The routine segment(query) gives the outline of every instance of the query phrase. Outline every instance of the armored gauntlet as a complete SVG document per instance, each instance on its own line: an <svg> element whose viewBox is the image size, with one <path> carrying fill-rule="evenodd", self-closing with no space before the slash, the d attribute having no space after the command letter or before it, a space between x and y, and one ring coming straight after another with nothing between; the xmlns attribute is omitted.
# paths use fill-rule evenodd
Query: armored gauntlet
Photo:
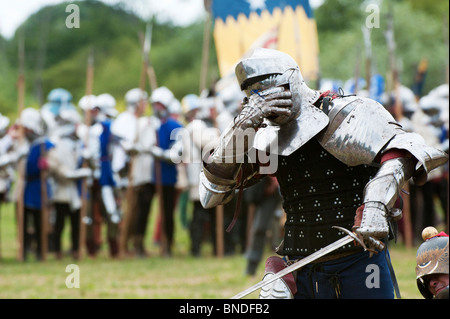
<svg viewBox="0 0 450 319"><path fill-rule="evenodd" d="M361 235L368 246L371 246L370 236L376 239L383 239L387 237L389 232L388 222L388 218L404 184L410 179L414 172L414 166L417 161L413 158L394 158L383 163L376 175L365 187L364 194L364 207L360 227L355 231Z"/></svg>
<svg viewBox="0 0 450 319"><path fill-rule="evenodd" d="M289 115L291 111L289 108L292 104L291 93L279 87L262 91L255 92L250 97L244 99L244 107L242 111L224 131L220 137L220 141L218 146L207 160L205 160L203 170L200 176L201 181L199 188L201 202L204 207L213 207L217 205L225 203L232 198L233 190L240 186L245 180L254 176L255 172L251 167L245 170L245 174L242 173L242 166L246 161L247 152L252 148L257 129L263 124L264 118L275 117L281 115Z"/></svg>

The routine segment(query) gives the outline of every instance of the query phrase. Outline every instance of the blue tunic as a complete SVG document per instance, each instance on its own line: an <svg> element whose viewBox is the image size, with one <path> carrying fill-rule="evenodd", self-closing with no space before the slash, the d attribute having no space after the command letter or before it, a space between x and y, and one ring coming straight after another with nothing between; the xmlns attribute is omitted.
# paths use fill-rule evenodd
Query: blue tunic
<svg viewBox="0 0 450 319"><path fill-rule="evenodd" d="M46 152L55 146L46 138L39 138L32 143L27 157L25 171L25 178L24 201L24 206L28 208L40 210L41 208L41 189L40 170L38 166L38 163L41 156L41 144ZM46 179L47 195L49 200L52 196L52 192L50 184Z"/></svg>
<svg viewBox="0 0 450 319"><path fill-rule="evenodd" d="M175 120L170 118L165 122L161 123L161 125L158 131L158 145L164 150L168 150L172 145L175 141L171 138L171 134L174 129L182 128L182 125ZM161 165L162 175L161 179L162 185L175 185L177 181L177 170L176 165L162 161L161 160Z"/></svg>
<svg viewBox="0 0 450 319"><path fill-rule="evenodd" d="M117 186L113 176L112 164L111 163L112 159L111 152L111 144L113 141L113 136L111 132L111 128L112 120L106 120L101 123L103 130L99 138L100 140L100 167L101 171L100 175L99 184L102 186Z"/></svg>

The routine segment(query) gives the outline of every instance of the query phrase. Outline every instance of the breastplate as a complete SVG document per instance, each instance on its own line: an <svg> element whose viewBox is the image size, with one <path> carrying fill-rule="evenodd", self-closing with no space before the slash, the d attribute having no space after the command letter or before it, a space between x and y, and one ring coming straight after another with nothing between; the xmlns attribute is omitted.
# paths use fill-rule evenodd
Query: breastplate
<svg viewBox="0 0 450 319"><path fill-rule="evenodd" d="M284 245L280 254L291 256L306 256L343 237L331 226L339 226L349 229L353 226L356 209L362 204L364 187L371 178L376 174L377 168L364 165L350 167L342 163L329 153L314 138L289 156L279 156L279 166L276 174L280 187L280 191L283 197L283 207L287 218L285 224ZM335 253L352 250L360 249L352 243L335 251Z"/></svg>

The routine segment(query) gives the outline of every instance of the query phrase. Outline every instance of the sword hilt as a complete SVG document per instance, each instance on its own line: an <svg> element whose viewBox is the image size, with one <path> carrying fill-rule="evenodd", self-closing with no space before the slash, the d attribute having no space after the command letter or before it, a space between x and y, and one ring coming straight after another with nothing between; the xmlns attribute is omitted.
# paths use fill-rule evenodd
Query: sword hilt
<svg viewBox="0 0 450 319"><path fill-rule="evenodd" d="M351 237L365 249L363 250L365 250L377 253L377 252L378 251L382 251L385 247L384 243L372 237L367 237L367 239L366 239L369 243L369 247L374 247L377 251L376 252L374 249L368 248L361 236L360 236L353 232L345 228L338 226L333 226L331 227L342 231Z"/></svg>

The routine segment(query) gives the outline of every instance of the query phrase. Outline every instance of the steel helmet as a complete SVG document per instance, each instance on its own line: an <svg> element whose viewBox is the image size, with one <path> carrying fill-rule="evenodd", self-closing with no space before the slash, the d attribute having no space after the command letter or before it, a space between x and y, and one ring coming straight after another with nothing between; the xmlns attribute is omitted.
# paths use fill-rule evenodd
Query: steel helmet
<svg viewBox="0 0 450 319"><path fill-rule="evenodd" d="M253 145L256 149L280 155L287 156L300 147L326 127L329 122L328 116L312 104L320 98L320 93L309 88L305 82L298 66L294 59L284 52L270 49L258 48L253 51L251 56L239 62L236 66L235 71L240 87L248 96L270 88L281 87L291 92L292 103L290 115L282 115L266 118L267 126L258 130Z"/></svg>
<svg viewBox="0 0 450 319"><path fill-rule="evenodd" d="M179 100L175 98L173 100L168 107L168 110L170 114L173 114L178 115L182 113L182 106Z"/></svg>
<svg viewBox="0 0 450 319"><path fill-rule="evenodd" d="M135 108L141 100L147 100L148 96L147 92L144 91L139 88L135 88L130 90L125 94L125 100L128 107L130 107Z"/></svg>
<svg viewBox="0 0 450 319"><path fill-rule="evenodd" d="M150 100L151 103L156 103L158 102L162 104L167 108L172 104L175 99L174 95L173 94L168 88L163 86L158 88L153 91Z"/></svg>
<svg viewBox="0 0 450 319"><path fill-rule="evenodd" d="M35 109L31 108L26 108L21 112L19 122L22 126L32 131L37 135L42 135L44 132L43 123L42 118L39 111Z"/></svg>
<svg viewBox="0 0 450 319"><path fill-rule="evenodd" d="M115 98L111 95L107 93L105 93L97 96L95 100L95 104L100 110L102 112L108 116L113 117L117 116L118 112L115 108L116 104L116 102Z"/></svg>
<svg viewBox="0 0 450 319"><path fill-rule="evenodd" d="M427 276L434 274L449 274L449 238L447 234L438 232L434 227L428 227L423 230L422 235L424 241L418 249L416 256L416 275L417 275L416 279L418 288L422 295L427 299L431 299L434 297L429 290Z"/></svg>
<svg viewBox="0 0 450 319"><path fill-rule="evenodd" d="M264 90L269 88L287 85L292 93L293 105L291 109L292 113L290 116L280 116L270 121L273 125L281 125L289 122L299 116L302 106L311 104L319 98L319 92L313 90L306 86L305 82L298 66L294 59L284 52L270 49L259 48L254 50L253 54L248 58L243 60L236 65L235 72L241 89L249 96L256 91Z"/></svg>
<svg viewBox="0 0 450 319"><path fill-rule="evenodd" d="M182 110L184 114L190 113L189 112L200 108L200 102L199 97L195 94L188 94L181 100Z"/></svg>
<svg viewBox="0 0 450 319"><path fill-rule="evenodd" d="M73 107L72 103L72 96L70 92L65 89L61 88L57 88L50 91L47 97L48 103L47 103L42 107L48 109L49 111L55 115L58 115L61 108L64 107Z"/></svg>
<svg viewBox="0 0 450 319"><path fill-rule="evenodd" d="M96 105L95 106L96 100L96 96L94 95L86 95L88 96L83 96L80 100L78 104L82 110L86 112L87 111L93 109Z"/></svg>
<svg viewBox="0 0 450 319"><path fill-rule="evenodd" d="M47 97L48 101L49 102L62 104L67 103L71 103L72 99L72 96L70 92L65 89L61 88L57 88L50 91Z"/></svg>

